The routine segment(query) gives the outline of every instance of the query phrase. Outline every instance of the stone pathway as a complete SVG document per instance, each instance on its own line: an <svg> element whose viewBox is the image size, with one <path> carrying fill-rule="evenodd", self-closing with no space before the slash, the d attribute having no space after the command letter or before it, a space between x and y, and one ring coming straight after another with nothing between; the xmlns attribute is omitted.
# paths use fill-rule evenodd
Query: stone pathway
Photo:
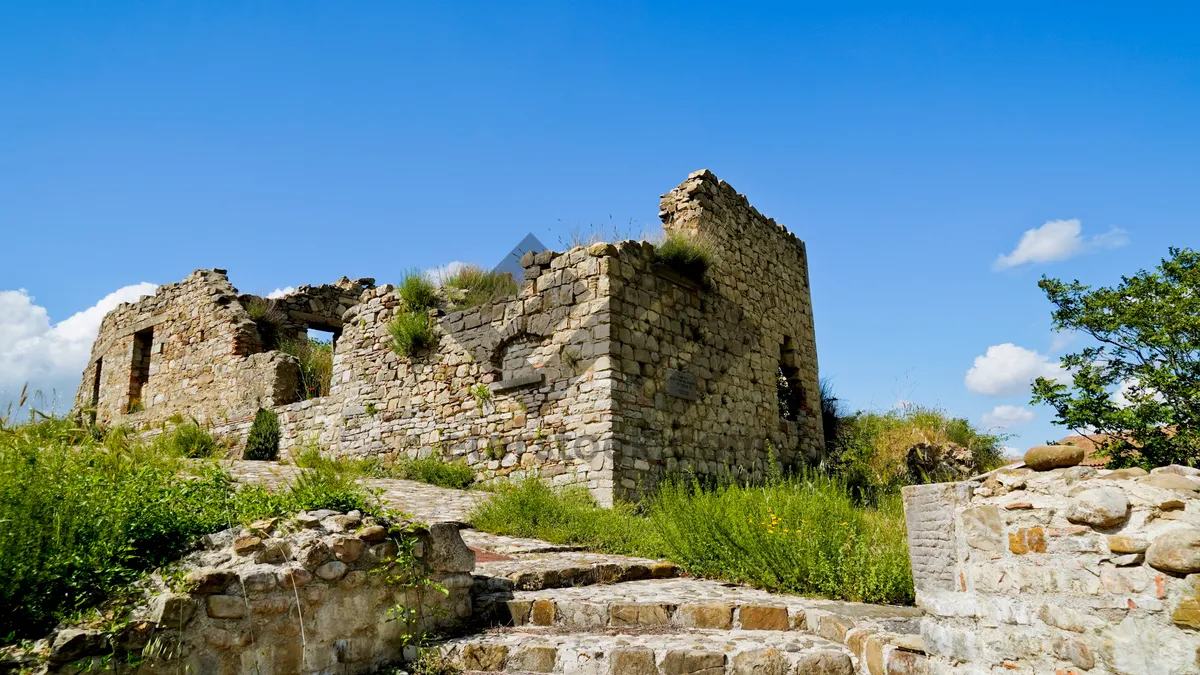
<svg viewBox="0 0 1200 675"><path fill-rule="evenodd" d="M649 675L786 673L796 675L896 675L927 672L919 634L920 609L833 601L776 594L730 583L682 577L674 563L627 556L596 553L538 540L503 536L469 529L470 511L492 495L484 491L459 491L407 480L370 478L360 481L390 506L427 523L448 522L459 524L464 542L477 553L472 592L476 633L444 641L438 648L469 672L552 673L602 675ZM271 462L231 461L223 463L236 480L280 487L295 479L301 469Z"/></svg>

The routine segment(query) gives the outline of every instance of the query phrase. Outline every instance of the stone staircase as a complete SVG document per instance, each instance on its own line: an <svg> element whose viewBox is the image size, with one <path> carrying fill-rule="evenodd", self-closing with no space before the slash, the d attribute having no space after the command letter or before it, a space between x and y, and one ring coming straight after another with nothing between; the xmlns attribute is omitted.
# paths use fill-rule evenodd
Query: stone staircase
<svg viewBox="0 0 1200 675"><path fill-rule="evenodd" d="M775 594L739 585L685 577L673 563L628 556L600 554L538 540L501 536L470 529L466 524L471 507L488 493L456 491L402 480L364 479L390 506L413 514L422 521L459 524L462 539L477 555L471 590L473 613L465 632L433 645L467 672L556 673L579 675L927 675L931 670L918 635L920 609L830 601ZM293 480L296 469L271 463L231 462L229 468L239 479L271 485Z"/></svg>

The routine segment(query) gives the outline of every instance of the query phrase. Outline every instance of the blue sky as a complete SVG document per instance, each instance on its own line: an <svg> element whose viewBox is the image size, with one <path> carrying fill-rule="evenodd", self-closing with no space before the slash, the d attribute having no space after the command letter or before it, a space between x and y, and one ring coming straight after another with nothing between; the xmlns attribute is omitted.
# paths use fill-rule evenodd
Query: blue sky
<svg viewBox="0 0 1200 675"><path fill-rule="evenodd" d="M361 275L394 282L404 269L464 261L492 264L528 231L556 248L572 228L598 224L656 228L657 198L695 169L709 168L807 241L822 373L850 406L887 409L900 399L938 406L981 423L1006 419L1018 448L1061 436L1044 409L1030 409L1024 381L1047 370L1068 343L1050 334L1049 307L1035 285L1041 273L1107 284L1157 262L1169 245L1200 246L1200 43L1194 37L1200 9L1039 3L941 4L661 3L106 3L8 4L0 12L0 388L12 392L24 379L39 388L72 390L102 309L153 284L174 281L201 267L227 267L237 287L249 293Z"/></svg>

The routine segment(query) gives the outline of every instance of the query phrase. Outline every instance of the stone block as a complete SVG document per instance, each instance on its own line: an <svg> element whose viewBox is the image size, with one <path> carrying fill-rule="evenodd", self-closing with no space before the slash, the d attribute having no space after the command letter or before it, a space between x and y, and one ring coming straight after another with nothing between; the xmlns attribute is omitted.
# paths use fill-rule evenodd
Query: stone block
<svg viewBox="0 0 1200 675"><path fill-rule="evenodd" d="M1046 553L1046 544L1043 528L1039 527L1019 528L1009 533L1009 550L1016 555L1024 555L1030 553Z"/></svg>
<svg viewBox="0 0 1200 675"><path fill-rule="evenodd" d="M225 595L211 595L206 598L206 607L208 616L217 619L239 619L245 617L248 603L244 597Z"/></svg>
<svg viewBox="0 0 1200 675"><path fill-rule="evenodd" d="M609 656L609 675L659 675L655 663L655 656L653 651L649 649L637 649L628 648L613 650Z"/></svg>
<svg viewBox="0 0 1200 675"><path fill-rule="evenodd" d="M187 595L167 593L159 596L155 599L150 619L164 629L180 629L190 621L195 612L196 606L196 600Z"/></svg>
<svg viewBox="0 0 1200 675"><path fill-rule="evenodd" d="M817 651L803 654L796 660L793 671L794 675L855 675L853 663L850 655L844 652L824 651Z"/></svg>
<svg viewBox="0 0 1200 675"><path fill-rule="evenodd" d="M789 629L788 611L786 607L751 605L743 605L738 612L741 628L748 630L769 630L784 631Z"/></svg>
<svg viewBox="0 0 1200 675"><path fill-rule="evenodd" d="M508 657L508 647L504 645L472 643L463 646L458 659L460 666L464 669L470 671L497 672L503 671Z"/></svg>
<svg viewBox="0 0 1200 675"><path fill-rule="evenodd" d="M537 626L550 626L554 624L556 615L556 606L553 600L540 599L533 602L530 615L530 624Z"/></svg>
<svg viewBox="0 0 1200 675"><path fill-rule="evenodd" d="M731 674L736 675L789 675L790 665L787 659L779 650L772 648L761 648L743 651L735 655L733 659Z"/></svg>
<svg viewBox="0 0 1200 675"><path fill-rule="evenodd" d="M531 646L516 648L508 658L507 666L508 670L536 673L549 673L554 672L557 660L557 650L553 647Z"/></svg>
<svg viewBox="0 0 1200 675"><path fill-rule="evenodd" d="M679 607L677 614L677 621L681 626L691 628L727 630L732 627L733 613L733 605L726 603L708 603L704 604L686 604Z"/></svg>
<svg viewBox="0 0 1200 675"><path fill-rule="evenodd" d="M661 671L663 675L723 675L725 671L726 658L724 654L690 649L675 649L667 652L661 664Z"/></svg>

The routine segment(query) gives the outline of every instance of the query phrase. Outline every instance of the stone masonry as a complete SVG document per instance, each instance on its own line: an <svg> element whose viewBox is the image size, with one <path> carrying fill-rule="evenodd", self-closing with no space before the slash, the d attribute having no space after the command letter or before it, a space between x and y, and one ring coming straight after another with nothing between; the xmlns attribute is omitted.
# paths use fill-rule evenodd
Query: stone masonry
<svg viewBox="0 0 1200 675"><path fill-rule="evenodd" d="M1175 675L1200 673L1200 470L1174 466L1145 471L1138 469L1103 470L1077 465L1083 453L1066 445L1031 449L1025 464L1002 469L969 481L904 488L910 553L922 621L923 646L930 656L929 674L992 673Z"/></svg>
<svg viewBox="0 0 1200 675"><path fill-rule="evenodd" d="M126 423L152 428L175 416L195 418L239 443L259 406L280 412L284 451L311 443L338 456L441 456L465 460L485 479L536 472L557 485L585 485L603 503L636 494L671 472L761 474L772 456L778 463L817 458L822 450L816 354L806 252L803 242L750 205L745 197L707 171L699 171L661 198L660 215L666 232L695 236L710 246L713 257L704 284L684 277L655 260L652 244L630 241L526 254L519 294L460 312L432 310L438 344L406 358L391 351L388 324L403 307L394 287L365 279L300 290L275 302L286 318L278 332L301 339L309 328L335 332L333 376L329 396L296 401L297 360L274 349L278 336L264 336L247 309L259 299L237 293L221 270L199 271L137 303L120 305L105 318L76 400L76 408L107 424ZM777 384L782 376L794 395L794 413L781 417Z"/></svg>

